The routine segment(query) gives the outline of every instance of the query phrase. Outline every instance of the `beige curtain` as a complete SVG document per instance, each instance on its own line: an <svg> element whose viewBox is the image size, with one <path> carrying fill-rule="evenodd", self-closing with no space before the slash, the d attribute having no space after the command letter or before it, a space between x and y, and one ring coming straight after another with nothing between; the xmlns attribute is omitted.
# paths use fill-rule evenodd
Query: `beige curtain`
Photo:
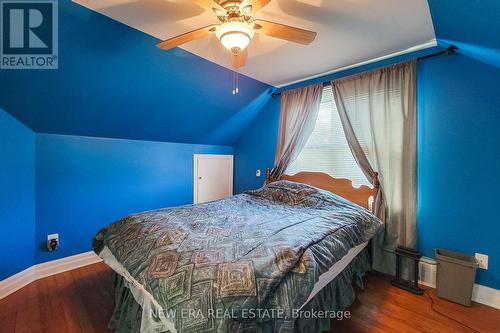
<svg viewBox="0 0 500 333"><path fill-rule="evenodd" d="M374 203L378 209L378 215L384 219L386 226L384 235L380 235L374 242L374 269L388 273L394 273L395 263L394 249L398 245L415 247L417 238L416 231L416 82L416 62L411 62L395 65L371 72L332 81L332 88L344 131L354 157L368 179L371 180L375 171L379 172L381 187L381 193Z"/></svg>
<svg viewBox="0 0 500 333"><path fill-rule="evenodd" d="M270 174L274 178L279 178L285 171L287 167L298 155L306 143L309 137L314 129L320 105L323 86L322 83L306 87L292 90L282 93L281 98L280 123L275 158L275 166Z"/></svg>

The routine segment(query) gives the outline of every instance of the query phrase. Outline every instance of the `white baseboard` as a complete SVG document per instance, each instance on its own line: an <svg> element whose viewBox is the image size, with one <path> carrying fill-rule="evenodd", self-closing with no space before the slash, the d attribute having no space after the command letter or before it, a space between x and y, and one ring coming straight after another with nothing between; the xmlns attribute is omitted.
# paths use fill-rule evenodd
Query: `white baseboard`
<svg viewBox="0 0 500 333"><path fill-rule="evenodd" d="M500 309L500 290L495 289L485 286L477 284L474 284L472 299L473 301L499 309ZM420 284L434 288L436 287L436 283L437 265L436 261L430 258L423 257L420 261L419 267L420 275L419 282Z"/></svg>
<svg viewBox="0 0 500 333"><path fill-rule="evenodd" d="M0 300L7 296L21 288L36 280L35 266L32 266L10 277L0 281Z"/></svg>
<svg viewBox="0 0 500 333"><path fill-rule="evenodd" d="M495 308L500 309L500 290L494 289L483 285L475 284L473 290L472 300L479 303L490 306Z"/></svg>
<svg viewBox="0 0 500 333"><path fill-rule="evenodd" d="M0 300L23 287L36 280L56 274L102 261L103 260L92 251L83 253L59 259L39 264L30 267L10 277L0 281Z"/></svg>

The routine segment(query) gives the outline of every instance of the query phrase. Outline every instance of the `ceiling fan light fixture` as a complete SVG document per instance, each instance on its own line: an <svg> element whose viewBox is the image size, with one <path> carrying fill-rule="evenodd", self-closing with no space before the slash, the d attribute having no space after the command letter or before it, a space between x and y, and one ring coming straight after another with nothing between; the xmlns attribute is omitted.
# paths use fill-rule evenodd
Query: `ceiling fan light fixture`
<svg viewBox="0 0 500 333"><path fill-rule="evenodd" d="M254 31L248 23L240 22L227 22L218 26L215 33L217 37L221 42L225 48L231 51L234 49L244 50L249 44L255 33Z"/></svg>
<svg viewBox="0 0 500 333"><path fill-rule="evenodd" d="M238 32L231 32L223 35L220 40L224 47L229 50L232 51L236 49L241 50L245 49L249 44L250 40L249 36L244 33Z"/></svg>

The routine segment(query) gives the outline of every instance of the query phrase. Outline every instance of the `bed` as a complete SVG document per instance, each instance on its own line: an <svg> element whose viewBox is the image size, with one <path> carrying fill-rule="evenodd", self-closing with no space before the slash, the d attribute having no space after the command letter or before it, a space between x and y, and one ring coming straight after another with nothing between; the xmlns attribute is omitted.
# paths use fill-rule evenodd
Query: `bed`
<svg viewBox="0 0 500 333"><path fill-rule="evenodd" d="M349 180L335 179L325 174L309 172L283 176L279 179L271 179L268 172L265 186L259 189L208 203L155 210L127 216L99 231L93 239L94 250L114 271L116 307L109 325L118 332L317 332L329 329L330 320L336 317L354 301L353 280L362 284L361 278L371 267L367 245L371 238L383 228L382 223L369 211L371 198L376 194L377 186L354 188Z"/></svg>

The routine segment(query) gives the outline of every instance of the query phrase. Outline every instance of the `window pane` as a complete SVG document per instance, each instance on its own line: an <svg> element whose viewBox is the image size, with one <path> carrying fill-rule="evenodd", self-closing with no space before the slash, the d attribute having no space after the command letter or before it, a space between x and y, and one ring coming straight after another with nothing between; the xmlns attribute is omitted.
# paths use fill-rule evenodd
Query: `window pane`
<svg viewBox="0 0 500 333"><path fill-rule="evenodd" d="M336 178L346 178L352 180L354 186L369 185L370 184L355 161L347 142L333 97L331 87L327 86L323 90L320 109L315 127L305 146L296 160L289 165L286 172L288 174L294 174L301 171L314 171L326 173ZM362 148L366 151L366 145L360 141Z"/></svg>

